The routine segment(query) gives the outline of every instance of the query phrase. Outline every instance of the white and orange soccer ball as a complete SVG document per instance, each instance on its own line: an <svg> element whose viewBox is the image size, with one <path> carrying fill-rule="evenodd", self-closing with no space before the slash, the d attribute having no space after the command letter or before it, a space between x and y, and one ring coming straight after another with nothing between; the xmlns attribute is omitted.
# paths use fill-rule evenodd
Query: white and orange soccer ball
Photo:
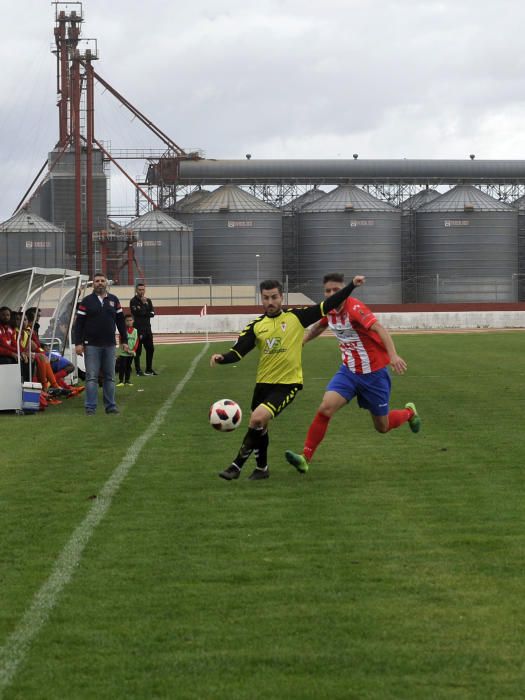
<svg viewBox="0 0 525 700"><path fill-rule="evenodd" d="M230 399L223 399L215 402L211 405L209 412L209 421L212 427L217 430L223 432L230 432L236 429L240 425L242 418L242 412L240 406L234 401Z"/></svg>

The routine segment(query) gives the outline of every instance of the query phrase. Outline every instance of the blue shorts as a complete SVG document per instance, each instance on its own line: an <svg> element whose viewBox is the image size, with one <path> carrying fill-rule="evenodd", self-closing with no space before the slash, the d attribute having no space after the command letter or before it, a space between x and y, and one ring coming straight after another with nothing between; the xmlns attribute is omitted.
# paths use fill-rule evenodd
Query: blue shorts
<svg viewBox="0 0 525 700"><path fill-rule="evenodd" d="M55 352L51 352L49 355L52 371L56 373L57 372L63 370L71 364L68 360L59 354Z"/></svg>
<svg viewBox="0 0 525 700"><path fill-rule="evenodd" d="M389 372L386 367L367 374L357 374L350 371L345 365L342 365L327 386L325 390L337 392L349 402L356 396L360 407L369 410L373 415L382 416L389 414L389 403L391 388L391 381Z"/></svg>

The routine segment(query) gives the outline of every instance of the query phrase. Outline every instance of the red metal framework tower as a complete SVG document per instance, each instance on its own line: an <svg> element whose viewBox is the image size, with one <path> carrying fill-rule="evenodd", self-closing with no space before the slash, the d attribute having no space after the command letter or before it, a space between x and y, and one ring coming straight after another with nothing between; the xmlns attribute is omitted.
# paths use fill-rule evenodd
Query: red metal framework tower
<svg viewBox="0 0 525 700"><path fill-rule="evenodd" d="M94 70L93 62L98 59L97 39L81 38L81 27L84 20L81 2L56 2L52 3L55 8L55 24L54 31L56 63L57 104L59 115L59 136L55 148L53 162L49 164L48 172L41 181L32 196L38 192L48 177L67 152L72 160L74 171L74 221L70 220L67 234L74 235L74 256L76 268L92 275L94 251L93 242L94 227L104 231L107 227L107 221L101 226L94 223L94 152L100 157L116 166L134 186L137 192L151 208L157 208L158 204L126 171L118 161L137 157L136 152L131 155L122 154L113 156L95 136L95 80L99 83L157 137L164 144L155 155L144 155L144 159L158 160L163 155L172 159L187 159L188 154ZM48 164L47 159L17 207L15 211L25 204L26 200ZM134 242L131 238L125 252L123 265L136 263L133 251L128 249ZM102 235L104 242L108 239Z"/></svg>

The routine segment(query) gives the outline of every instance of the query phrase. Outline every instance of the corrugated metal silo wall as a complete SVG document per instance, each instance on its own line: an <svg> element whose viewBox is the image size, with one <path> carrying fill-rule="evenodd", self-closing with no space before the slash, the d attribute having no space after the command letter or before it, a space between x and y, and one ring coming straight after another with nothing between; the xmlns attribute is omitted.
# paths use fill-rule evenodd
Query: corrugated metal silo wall
<svg viewBox="0 0 525 700"><path fill-rule="evenodd" d="M43 232L36 230L32 232L0 232L0 250L6 250L6 256L0 256L0 272L7 272L32 267L44 267L55 268L64 266L64 232Z"/></svg>
<svg viewBox="0 0 525 700"><path fill-rule="evenodd" d="M328 272L342 272L347 275L366 274L367 284L355 294L366 303L402 303L401 272L401 212L376 211L364 212L304 212L299 215L299 258L301 283L299 288L313 300L322 299L322 278Z"/></svg>
<svg viewBox="0 0 525 700"><path fill-rule="evenodd" d="M48 180L43 183L39 189L31 199L28 210L48 221L52 222L51 209L51 188L50 181Z"/></svg>
<svg viewBox="0 0 525 700"><path fill-rule="evenodd" d="M255 284L257 280L257 262L259 269L259 281L268 278L282 280L282 217L281 212L268 212L229 212L182 214L177 214L178 220L194 225L193 237L194 273L196 277L212 277L213 284Z"/></svg>
<svg viewBox="0 0 525 700"><path fill-rule="evenodd" d="M299 264L298 255L298 222L296 214L285 213L282 218L283 270L284 277L288 276L290 287L293 288L297 285Z"/></svg>
<svg viewBox="0 0 525 700"><path fill-rule="evenodd" d="M141 268L147 283L169 284L181 284L186 283L193 278L193 235L191 231L142 231L138 232L139 237L135 249L135 254L137 261Z"/></svg>
<svg viewBox="0 0 525 700"><path fill-rule="evenodd" d="M518 257L517 212L426 212L418 211L416 215L418 302L428 303L481 302L511 302L517 299L516 276L518 269Z"/></svg>
<svg viewBox="0 0 525 700"><path fill-rule="evenodd" d="M71 260L75 260L76 243L75 198L75 177L63 176L57 176L50 179L51 221L58 226L65 226L66 232L66 254ZM105 176L93 176L93 227L95 231L105 229L107 225L107 180ZM84 272L87 268L87 237L85 232L82 237L83 262ZM82 231L86 231L85 215L82 220Z"/></svg>
<svg viewBox="0 0 525 700"><path fill-rule="evenodd" d="M416 261L415 211L408 209L401 212L401 264L402 286L402 299L403 303L415 303L417 299L417 291L416 276L417 272Z"/></svg>
<svg viewBox="0 0 525 700"><path fill-rule="evenodd" d="M525 301L525 210L520 210L518 217L518 297L518 301Z"/></svg>

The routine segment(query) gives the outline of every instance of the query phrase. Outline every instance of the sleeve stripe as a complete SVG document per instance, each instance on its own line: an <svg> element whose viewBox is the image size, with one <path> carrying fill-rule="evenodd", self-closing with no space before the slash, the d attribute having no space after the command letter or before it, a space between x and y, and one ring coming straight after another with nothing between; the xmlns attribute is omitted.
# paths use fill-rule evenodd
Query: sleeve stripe
<svg viewBox="0 0 525 700"><path fill-rule="evenodd" d="M84 315L85 317L86 313L86 312L80 309L78 309L77 312L78 315Z"/></svg>

